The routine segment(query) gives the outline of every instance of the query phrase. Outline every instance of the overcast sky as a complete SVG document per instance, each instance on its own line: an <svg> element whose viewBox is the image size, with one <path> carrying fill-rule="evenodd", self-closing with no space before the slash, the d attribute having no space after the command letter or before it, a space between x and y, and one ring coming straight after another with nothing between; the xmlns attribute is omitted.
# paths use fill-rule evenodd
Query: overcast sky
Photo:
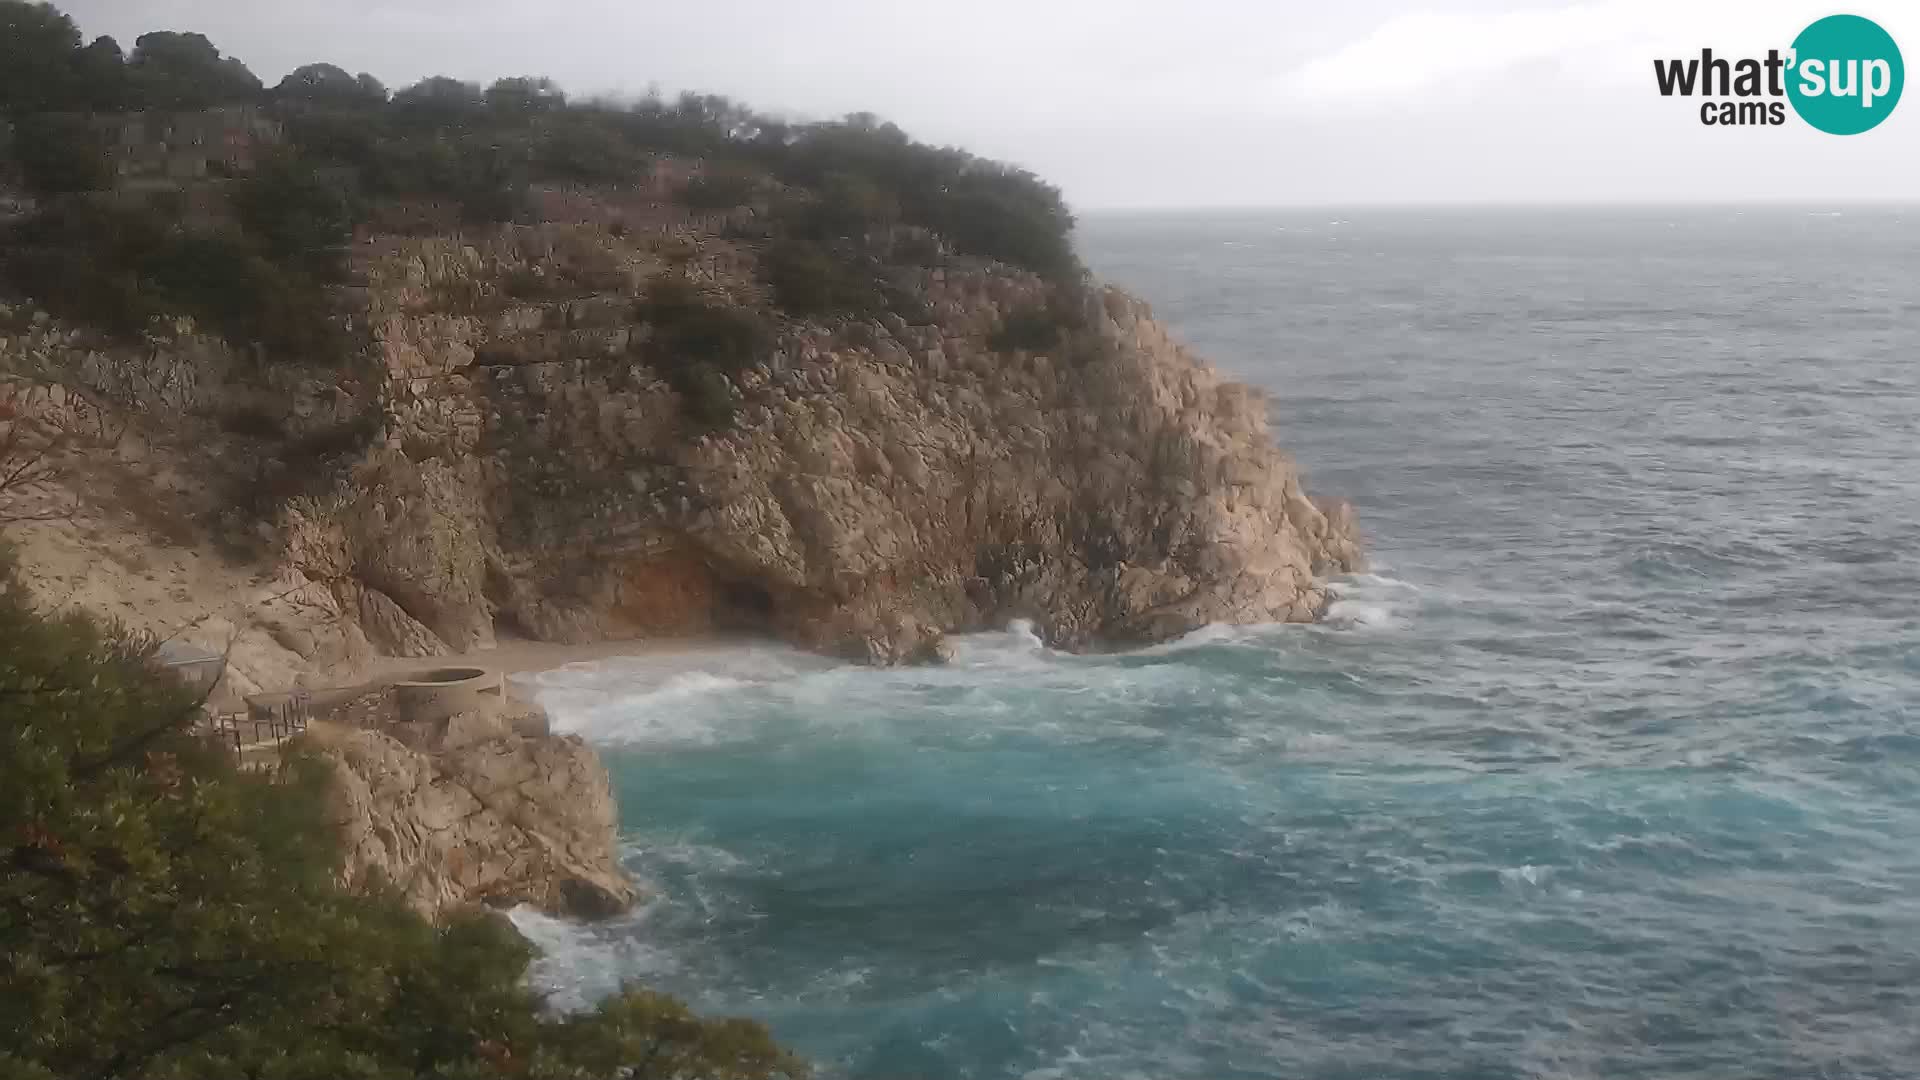
<svg viewBox="0 0 1920 1080"><path fill-rule="evenodd" d="M1704 128L1694 102L1657 96L1650 60L1713 49L1738 56L1785 48L1809 21L1834 12L1833 0L1339 0L621 0L56 0L91 35L111 33L127 48L147 29L199 30L270 84L297 65L318 60L374 74L395 88L432 73L482 81L506 74L551 74L572 93L708 90L807 119L873 110L927 141L951 143L1025 166L1063 187L1076 208L1450 203L1915 199L1920 196L1920 91L1869 134L1826 136L1793 120L1784 128ZM1883 0L1843 9L1874 18L1920 60L1920 2Z"/></svg>

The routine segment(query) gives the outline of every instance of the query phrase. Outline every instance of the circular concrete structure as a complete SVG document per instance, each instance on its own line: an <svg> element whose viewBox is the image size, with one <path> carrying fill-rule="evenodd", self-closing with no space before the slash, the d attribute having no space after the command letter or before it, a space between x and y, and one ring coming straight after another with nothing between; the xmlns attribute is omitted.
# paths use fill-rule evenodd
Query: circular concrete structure
<svg viewBox="0 0 1920 1080"><path fill-rule="evenodd" d="M415 673L392 684L397 711L404 722L427 723L439 721L463 712L497 712L504 701L502 677L499 673L476 667L447 667Z"/></svg>

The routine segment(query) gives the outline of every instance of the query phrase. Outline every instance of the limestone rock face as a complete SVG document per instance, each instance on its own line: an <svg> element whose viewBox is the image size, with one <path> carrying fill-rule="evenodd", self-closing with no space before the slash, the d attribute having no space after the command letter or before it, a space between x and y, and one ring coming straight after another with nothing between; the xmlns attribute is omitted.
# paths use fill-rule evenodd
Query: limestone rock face
<svg viewBox="0 0 1920 1080"><path fill-rule="evenodd" d="M1053 353L994 349L991 334L1013 314L1062 301L1057 287L999 264L957 261L920 272L927 321L783 322L771 361L733 377L733 422L697 428L646 352L628 347L650 333L635 304L662 265L644 239L616 236L582 221L445 238L387 238L365 255L375 349L385 370L384 435L338 496L297 506L287 528L289 563L346 596L366 586L455 651L491 642L497 624L529 637L575 641L744 629L775 633L799 645L873 663L938 660L945 635L1031 618L1048 642L1068 649L1158 641L1210 622L1311 621L1326 607L1326 576L1359 568L1362 556L1351 512L1310 498L1270 436L1262 395L1221 377L1170 338L1142 303L1115 289L1088 288L1076 301L1078 332ZM728 302L755 303L751 260L712 237L695 237L680 267ZM378 604L355 604L377 646L424 652L432 646ZM505 294L501 280L567 280L566 300Z"/></svg>
<svg viewBox="0 0 1920 1080"><path fill-rule="evenodd" d="M1260 395L1219 377L1170 340L1140 302L1108 289L1088 316L1105 347L1069 362L1028 354L986 354L922 333L923 360L889 349L817 350L808 364L772 378L763 408L738 432L699 444L688 457L693 486L705 499L683 528L730 573L769 584L777 626L794 639L885 663L937 651L939 632L981 628L1017 615L1032 618L1050 642L1070 647L1159 640L1210 622L1307 621L1325 605L1324 575L1358 567L1360 555L1351 515L1342 505L1324 510L1307 497L1290 462L1271 445Z"/></svg>
<svg viewBox="0 0 1920 1080"><path fill-rule="evenodd" d="M495 717L459 714L410 747L388 730L321 724L311 726L306 742L336 769L331 805L342 832L346 855L343 879L351 886L378 875L396 886L415 907L430 916L458 905L530 903L554 914L602 918L630 907L637 892L620 873L614 859L615 811L607 774L591 750L574 737L518 734Z"/></svg>
<svg viewBox="0 0 1920 1080"><path fill-rule="evenodd" d="M327 600L252 626L233 620L256 683L282 682L295 669L358 663L365 651L420 657L489 647L497 632L569 642L748 630L876 664L939 659L945 635L1030 618L1050 643L1073 649L1156 641L1213 621L1313 620L1326 605L1326 577L1360 566L1359 535L1345 506L1313 500L1271 438L1260 393L1222 378L1169 337L1142 303L1115 289L1050 283L1011 267L939 251L923 267L896 267L904 315L802 320L772 314L749 233L634 192L539 188L533 221L428 235L371 234L353 249L355 287L341 296L368 348L340 373L271 366L262 374L184 320L150 333L149 348L106 347L50 318L0 306L0 370L46 382L46 408L72 413L76 399L168 422L208 465L238 466L297 446L349 446L283 469L313 471L333 492L296 500L259 533L277 548L272 573L309 582ZM774 347L759 364L723 376L701 357L660 355L644 299L663 273L685 279L710 303L735 306L770 327ZM1047 349L1010 349L996 332L1038 312L1077 328ZM261 426L285 429L285 446L257 434ZM712 390L690 403L676 387ZM115 455L147 452L123 438ZM321 633L321 614L343 624Z"/></svg>
<svg viewBox="0 0 1920 1080"><path fill-rule="evenodd" d="M1360 567L1356 527L1345 505L1313 502L1269 435L1261 394L1219 376L1171 339L1138 299L1095 287L1079 300L1079 333L1054 355L991 349L991 333L1012 313L1047 304L1055 287L997 263L957 263L923 272L928 323L784 324L773 360L734 379L735 420L715 431L689 428L677 396L629 344L648 333L631 311L658 267L641 241L552 224L449 241L389 239L367 268L376 341L386 374L386 435L343 493L290 514L288 558L311 578L367 585L456 651L490 642L496 622L534 639L588 640L746 628L873 664L940 659L945 634L1027 618L1062 649L1153 642L1212 622L1312 621L1327 604L1326 576ZM433 298L498 295L500 279L566 276L600 290L591 300L474 302L451 312ZM709 275L713 294L751 300L751 260L696 244L691 273ZM381 648L430 649L419 635L368 626Z"/></svg>
<svg viewBox="0 0 1920 1080"><path fill-rule="evenodd" d="M414 658L446 655L451 651L445 642L384 594L349 577L335 581L334 590L341 611L350 611L373 647L388 656Z"/></svg>

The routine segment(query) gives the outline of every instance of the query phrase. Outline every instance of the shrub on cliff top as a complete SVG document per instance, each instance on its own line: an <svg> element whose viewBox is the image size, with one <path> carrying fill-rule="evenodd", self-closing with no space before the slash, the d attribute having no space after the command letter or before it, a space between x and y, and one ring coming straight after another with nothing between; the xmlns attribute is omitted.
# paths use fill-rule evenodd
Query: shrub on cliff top
<svg viewBox="0 0 1920 1080"><path fill-rule="evenodd" d="M635 312L648 323L651 331L640 346L640 354L681 397L683 412L697 429L716 430L730 426L738 409L733 378L769 357L775 338L772 326L759 314L743 307L710 302L690 280L670 275L655 280Z"/></svg>
<svg viewBox="0 0 1920 1080"><path fill-rule="evenodd" d="M323 814L325 766L298 757L276 774L243 774L189 731L196 702L149 669L143 647L76 615L48 618L34 614L9 568L0 564L0 861L0 1076L162 1080L238 1076L301 1078L521 1077L530 1080L693 1080L771 1080L807 1072L750 1021L702 1021L668 997L630 990L579 1016L552 1017L524 984L529 948L493 916L472 915L431 926L390 894L350 894L335 883L339 839Z"/></svg>
<svg viewBox="0 0 1920 1080"><path fill-rule="evenodd" d="M1033 352L1045 352L1060 346L1073 332L1086 328L1086 315L1079 302L1082 294L1079 288L1062 285L1052 287L1046 302L1019 307L1008 313L998 328L989 336L988 347L996 351L1023 350Z"/></svg>
<svg viewBox="0 0 1920 1080"><path fill-rule="evenodd" d="M255 238L266 255L281 265L304 269L323 279L336 279L342 269L339 253L350 240L353 225L360 215L356 194L347 178L336 176L291 153L276 153L261 162L253 175L233 187L232 204L245 230Z"/></svg>
<svg viewBox="0 0 1920 1080"><path fill-rule="evenodd" d="M115 174L84 117L66 114L38 114L20 118L13 125L13 157L28 189L41 196L103 190L111 186Z"/></svg>
<svg viewBox="0 0 1920 1080"><path fill-rule="evenodd" d="M710 300L692 283L681 277L663 276L652 283L636 312L652 327L645 349L648 359L661 369L679 368L691 363L705 363L731 376L766 360L774 341L772 327L751 309Z"/></svg>
<svg viewBox="0 0 1920 1080"><path fill-rule="evenodd" d="M432 227L451 228L440 207L458 207L463 223L523 221L533 180L629 186L652 176L658 158L700 163L705 176L685 186L679 197L697 211L755 204L775 180L793 194L770 227L765 216L736 215L737 237L758 246L774 299L792 314L867 317L884 310L915 320L929 317L901 269L955 253L1002 261L1064 284L1079 276L1070 238L1074 220L1059 191L1025 170L916 140L867 113L825 123L790 124L715 95L688 94L623 106L603 102L571 103L552 81L536 76L502 79L491 86L435 75L389 95L376 79L321 62L300 67L269 94L243 65L199 33L166 31L141 35L129 58L107 37L86 46L72 20L48 5L0 0L0 111L19 124L18 167L46 194L93 191L120 183L103 155L105 127L43 114L129 109L196 110L239 104L261 105L279 123L287 154L268 154L258 172L231 188L246 250L203 274L171 261L172 278L102 247L44 251L21 260L39 268L10 282L50 306L81 317L105 308L115 330L140 327L148 314L185 310L237 342L310 358L344 351L330 335L312 333L328 316L314 286L334 279L338 237L370 207L341 201L349 191L419 203ZM254 148L277 141L250 116L231 137ZM247 158L208 149L199 164L217 175ZM926 242L896 245L908 226ZM219 291L200 287L217 276Z"/></svg>
<svg viewBox="0 0 1920 1080"><path fill-rule="evenodd" d="M59 203L12 230L0 247L0 280L33 297L52 313L127 336L139 333L156 314L187 314L236 345L260 345L276 359L335 361L345 355L340 329L331 318L330 302L318 278L301 266L277 262L263 253L255 237L238 231L185 229L155 210L72 201Z"/></svg>

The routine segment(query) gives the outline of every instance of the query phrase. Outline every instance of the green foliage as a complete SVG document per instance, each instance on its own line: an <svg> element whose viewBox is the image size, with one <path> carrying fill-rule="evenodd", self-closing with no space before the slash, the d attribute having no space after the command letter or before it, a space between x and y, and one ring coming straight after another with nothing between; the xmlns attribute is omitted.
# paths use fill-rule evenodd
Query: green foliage
<svg viewBox="0 0 1920 1080"><path fill-rule="evenodd" d="M1031 270L1053 280L1065 280L1078 273L1079 265L1068 236L1073 222L1056 188L1043 184L1027 172L974 158L942 188L939 197L921 206L914 220L942 234L958 251L986 256Z"/></svg>
<svg viewBox="0 0 1920 1080"><path fill-rule="evenodd" d="M805 196L787 199L774 208L774 241L761 259L761 270L779 305L786 312L803 317L838 314L862 319L888 310L888 270L881 255L887 236L900 217L899 205L892 195L861 175L834 172L824 177L816 190Z"/></svg>
<svg viewBox="0 0 1920 1080"><path fill-rule="evenodd" d="M590 109L574 109L550 118L537 135L533 151L533 169L540 178L587 184L629 184L646 173L650 165L649 157L601 113Z"/></svg>
<svg viewBox="0 0 1920 1080"><path fill-rule="evenodd" d="M497 113L524 117L557 110L566 106L566 95L550 77L522 76L498 79L484 93L483 98L488 108Z"/></svg>
<svg viewBox="0 0 1920 1080"><path fill-rule="evenodd" d="M806 1077L810 1071L803 1062L778 1047L761 1025L745 1020L702 1021L681 1002L666 995L630 989L605 1001L595 1010L564 1022L558 1042L567 1049L553 1057L568 1059L544 1076L588 1080L617 1076L637 1062L649 1063L638 1074L643 1077L704 1077L713 1080L755 1080L766 1077Z"/></svg>
<svg viewBox="0 0 1920 1080"><path fill-rule="evenodd" d="M112 186L113 174L99 136L89 125L86 116L64 113L45 113L22 116L14 122L13 155L29 190L43 196L102 190Z"/></svg>
<svg viewBox="0 0 1920 1080"><path fill-rule="evenodd" d="M339 359L339 333L331 319L331 310L321 284L307 271L275 263L261 253L245 235L222 231L173 230L163 245L145 260L140 271L160 289L166 307L191 313L234 344L256 344L283 359L328 360Z"/></svg>
<svg viewBox="0 0 1920 1080"><path fill-rule="evenodd" d="M380 429L383 419L377 407L301 431L294 431L288 416L255 406L238 408L220 417L221 428L229 433L258 441L242 467L231 476L226 499L245 521L269 519L292 498L325 494L346 478Z"/></svg>
<svg viewBox="0 0 1920 1080"><path fill-rule="evenodd" d="M1060 340L1061 329L1049 312L1043 308L1023 308L1010 313L989 339L989 347L997 351L1046 351Z"/></svg>
<svg viewBox="0 0 1920 1080"><path fill-rule="evenodd" d="M102 112L122 111L138 105L126 66L126 59L118 42L110 36L101 36L72 57L73 71L78 84L77 105L88 110Z"/></svg>
<svg viewBox="0 0 1920 1080"><path fill-rule="evenodd" d="M366 192L381 195L425 196L459 203L466 221L479 222L514 220L525 208L529 178L524 147L480 133L467 134L454 130L423 137L375 137L354 148L340 148L363 155L359 174Z"/></svg>
<svg viewBox="0 0 1920 1080"><path fill-rule="evenodd" d="M709 364L730 376L766 360L773 343L772 329L758 316L747 309L729 304L709 302L691 282L678 277L665 277L653 282L639 312L653 330L648 342L649 357L672 367L686 360Z"/></svg>
<svg viewBox="0 0 1920 1080"><path fill-rule="evenodd" d="M1023 307L1010 312L988 340L989 347L996 351L1022 351L1041 352L1051 350L1062 343L1074 331L1085 328L1085 316L1077 301L1080 294L1078 289L1056 286L1056 290L1045 303Z"/></svg>
<svg viewBox="0 0 1920 1080"><path fill-rule="evenodd" d="M279 101L352 108L386 104L388 95L385 87L371 75L363 73L355 76L332 64L317 63L302 66L287 75L274 89L274 97Z"/></svg>
<svg viewBox="0 0 1920 1080"><path fill-rule="evenodd" d="M296 751L276 773L242 773L189 729L196 702L147 668L144 649L78 616L36 616L9 570L0 565L0 861L0 955L0 1076L163 1080L242 1075L296 1080L488 1077L533 1080L770 1080L805 1077L806 1066L779 1050L759 1025L739 1020L702 1021L670 998L631 989L576 1017L550 1016L524 984L529 948L498 918L474 913L431 926L388 892L348 893L335 883L339 841L324 813L327 766Z"/></svg>
<svg viewBox="0 0 1920 1080"><path fill-rule="evenodd" d="M363 186L375 179L370 175L379 159L383 130L378 110L372 105L354 106L314 102L289 112L281 121L286 141L297 155L318 164L350 168Z"/></svg>
<svg viewBox="0 0 1920 1080"><path fill-rule="evenodd" d="M682 397L684 413L700 427L717 430L731 425L737 406L732 378L767 359L775 342L772 328L760 315L743 307L709 302L692 283L677 277L662 277L653 283L637 312L651 327L641 354Z"/></svg>
<svg viewBox="0 0 1920 1080"><path fill-rule="evenodd" d="M776 303L784 312L801 317L841 314L856 317L869 317L887 309L887 300L876 280L876 267L870 258L839 255L810 238L794 235L778 238L761 258L760 271L772 291Z"/></svg>
<svg viewBox="0 0 1920 1080"><path fill-rule="evenodd" d="M53 312L124 335L137 334L156 314L187 313L236 344L257 344L279 357L304 360L337 359L343 351L323 288L309 272L273 263L245 234L184 229L151 212L77 201L58 205L17 228L0 254L0 279L31 295Z"/></svg>
<svg viewBox="0 0 1920 1080"><path fill-rule="evenodd" d="M262 84L238 59L225 56L202 34L164 31L140 35L128 63L128 74L142 107L175 110L194 110L255 101L262 97Z"/></svg>
<svg viewBox="0 0 1920 1080"><path fill-rule="evenodd" d="M166 243L165 224L149 215L110 210L83 203L55 206L13 229L0 247L0 280L29 295L56 314L118 334L133 335L144 329L151 316L159 314L157 294L140 278L140 263Z"/></svg>
<svg viewBox="0 0 1920 1080"><path fill-rule="evenodd" d="M751 174L735 171L713 173L691 179L679 194L680 201L692 209L709 211L726 210L746 204L751 201L760 188L759 179Z"/></svg>
<svg viewBox="0 0 1920 1080"><path fill-rule="evenodd" d="M1022 170L950 148L937 148L911 140L895 125L878 123L871 115L856 114L841 122L815 125L804 130L785 153L778 171L784 180L818 188L835 172L857 174L897 199L903 221L935 230L961 253L997 259L1055 279L1067 279L1078 273L1070 239L1073 219L1058 190Z"/></svg>
<svg viewBox="0 0 1920 1080"><path fill-rule="evenodd" d="M919 141L865 113L831 123L792 125L715 95L687 94L620 107L604 103L571 104L552 79L534 76L500 79L488 87L444 76L430 77L391 95L372 77L318 62L297 68L267 96L246 68L196 32L143 34L124 63L112 38L81 48L79 29L55 9L21 0L0 0L0 107L19 120L14 163L43 196L93 191L112 185L105 130L47 112L119 108L188 109L265 99L281 123L288 146L227 189L241 228L237 233L195 233L166 213L159 229L136 227L130 240L86 228L59 238L72 212L61 207L17 250L0 249L0 274L52 307L126 333L142 328L152 314L181 309L237 342L296 357L344 350L329 324L321 286L339 279L345 237L367 208L361 198L417 200L430 227L454 207L468 223L523 221L533 180L624 186L647 176L660 156L706 161L708 171L677 195L694 211L766 206L770 213L740 215L729 236L757 247L762 274L779 308L795 316L867 319L888 312L917 322L931 319L917 273L955 254L1001 260L1067 286L1080 275L1070 242L1073 221L1058 191L1022 170ZM743 339L713 338L719 323L704 315L664 335L661 348L718 350L700 363L727 377ZM716 379L687 375L689 397L709 401L717 418L730 398Z"/></svg>
<svg viewBox="0 0 1920 1080"><path fill-rule="evenodd" d="M528 203L528 174L523 161L497 147L476 141L463 144L456 154L456 180L446 188L461 204L463 219L471 223L504 222L516 220L525 213Z"/></svg>
<svg viewBox="0 0 1920 1080"><path fill-rule="evenodd" d="M23 115L42 112L115 111L129 109L191 110L256 101L262 85L239 60L224 56L206 37L195 33L156 32L140 36L130 59L112 37L100 37L82 49L81 36L72 19L49 4L19 0L0 0L0 114Z"/></svg>
<svg viewBox="0 0 1920 1080"><path fill-rule="evenodd" d="M399 110L426 119L454 118L476 112L485 106L484 96L478 84L443 76L430 77L396 92L391 103Z"/></svg>
<svg viewBox="0 0 1920 1080"><path fill-rule="evenodd" d="M234 187L232 205L245 230L254 237L266 255L281 265L302 268L328 280L340 273L338 250L349 241L353 225L360 215L356 195L338 178L332 177L291 153L268 155L250 177Z"/></svg>
<svg viewBox="0 0 1920 1080"><path fill-rule="evenodd" d="M24 0L0 0L0 113L21 114L69 107L81 91L73 62L82 40L80 30L71 18L50 4Z"/></svg>

